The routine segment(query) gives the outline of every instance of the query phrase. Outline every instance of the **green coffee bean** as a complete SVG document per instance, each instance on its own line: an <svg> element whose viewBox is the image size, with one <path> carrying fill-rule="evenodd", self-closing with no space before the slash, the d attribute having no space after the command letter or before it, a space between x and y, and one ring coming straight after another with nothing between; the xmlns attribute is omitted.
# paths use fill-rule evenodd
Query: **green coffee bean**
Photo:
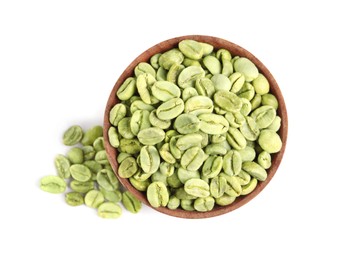
<svg viewBox="0 0 345 260"><path fill-rule="evenodd" d="M245 122L245 118L240 112L230 113L232 112L227 112L225 115L226 120L228 121L230 126L234 128L238 128L242 126Z"/></svg>
<svg viewBox="0 0 345 260"><path fill-rule="evenodd" d="M83 136L83 131L81 127L77 125L74 125L67 129L63 135L63 143L68 146L70 146L74 145L78 143L82 140Z"/></svg>
<svg viewBox="0 0 345 260"><path fill-rule="evenodd" d="M181 158L181 166L185 169L192 171L195 171L199 169L203 163L204 161L204 151L199 147L193 147L191 148L190 148L184 152Z"/></svg>
<svg viewBox="0 0 345 260"><path fill-rule="evenodd" d="M178 77L181 72L185 67L184 65L180 64L173 64L170 68L166 76L166 80L172 83L177 84L178 78Z"/></svg>
<svg viewBox="0 0 345 260"><path fill-rule="evenodd" d="M192 179L200 179L200 173L197 171L193 171L187 170L183 168L179 168L177 171L177 175L181 183L185 184L187 180Z"/></svg>
<svg viewBox="0 0 345 260"><path fill-rule="evenodd" d="M219 174L222 169L223 165L223 158L219 156L209 156L203 165L202 172L202 176L207 178L211 178L215 177Z"/></svg>
<svg viewBox="0 0 345 260"><path fill-rule="evenodd" d="M230 176L226 174L222 173L218 176L223 177L227 180L227 182L228 186L225 192L227 194L233 197L237 197L241 195L242 189L242 187L239 180L236 176Z"/></svg>
<svg viewBox="0 0 345 260"><path fill-rule="evenodd" d="M73 178L74 179L81 182L85 182L90 180L92 175L92 174L89 168L84 165L80 164L75 164L70 167L70 171L71 175Z"/></svg>
<svg viewBox="0 0 345 260"><path fill-rule="evenodd" d="M237 175L236 176L237 180L241 186L246 185L248 184L251 179L251 176L247 173L242 170L241 170L239 174Z"/></svg>
<svg viewBox="0 0 345 260"><path fill-rule="evenodd" d="M98 208L98 216L108 219L115 219L120 217L122 213L122 210L120 206L112 202L105 202L101 204L100 204Z"/></svg>
<svg viewBox="0 0 345 260"><path fill-rule="evenodd" d="M260 133L260 130L255 120L251 117L246 116L245 119L246 120L242 126L241 125L240 130L243 135L247 140L251 141L255 141L258 137Z"/></svg>
<svg viewBox="0 0 345 260"><path fill-rule="evenodd" d="M239 152L235 150L231 150L224 156L223 163L223 167L224 173L225 173L231 176L239 174L241 170L242 162L241 156Z"/></svg>
<svg viewBox="0 0 345 260"><path fill-rule="evenodd" d="M216 57L212 56L207 56L203 58L203 63L205 67L209 70L211 74L215 75L216 74L220 74L222 69L222 67L221 63Z"/></svg>
<svg viewBox="0 0 345 260"><path fill-rule="evenodd" d="M267 129L277 132L280 128L281 124L281 118L278 116L276 116L272 123L269 125Z"/></svg>
<svg viewBox="0 0 345 260"><path fill-rule="evenodd" d="M223 134L227 132L229 128L229 122L223 116L212 114L211 113L207 114L206 113L198 116L198 117L200 121L200 130L204 132L205 133L212 135L217 134Z"/></svg>
<svg viewBox="0 0 345 260"><path fill-rule="evenodd" d="M110 111L109 118L110 123L115 126L117 126L120 121L125 117L127 113L127 109L125 105L121 103L117 103Z"/></svg>
<svg viewBox="0 0 345 260"><path fill-rule="evenodd" d="M108 131L109 142L114 148L118 148L120 144L119 137L119 135L116 128L114 127L110 127Z"/></svg>
<svg viewBox="0 0 345 260"><path fill-rule="evenodd" d="M142 181L135 179L137 178L131 177L130 176L129 180L133 187L138 190L143 192L146 191L151 182L147 179Z"/></svg>
<svg viewBox="0 0 345 260"><path fill-rule="evenodd" d="M241 89L243 86L245 82L245 78L243 74L239 72L235 72L229 76L229 79L231 83L231 92L236 93L238 93Z"/></svg>
<svg viewBox="0 0 345 260"><path fill-rule="evenodd" d="M250 101L249 100L245 98L241 98L242 103L242 107L241 108L240 113L245 116L248 116L252 110L252 106Z"/></svg>
<svg viewBox="0 0 345 260"><path fill-rule="evenodd" d="M242 162L248 161L252 161L254 160L256 156L256 152L255 152L254 148L250 147L251 146L247 146L243 149L238 151L242 160Z"/></svg>
<svg viewBox="0 0 345 260"><path fill-rule="evenodd" d="M258 142L261 148L269 153L276 153L280 151L282 147L282 142L279 135L275 132L271 130L267 129L260 131L260 135L258 139Z"/></svg>
<svg viewBox="0 0 345 260"><path fill-rule="evenodd" d="M54 164L58 174L61 178L66 179L70 177L70 161L64 156L60 154L55 157Z"/></svg>
<svg viewBox="0 0 345 260"><path fill-rule="evenodd" d="M131 155L139 153L142 145L140 144L139 140L134 138L135 139L122 139L120 140L119 149L124 153L131 154Z"/></svg>
<svg viewBox="0 0 345 260"><path fill-rule="evenodd" d="M275 109L277 110L278 108L278 102L277 98L272 94L268 93L263 95L262 94L262 99L261 104L263 105L267 105L271 106Z"/></svg>
<svg viewBox="0 0 345 260"><path fill-rule="evenodd" d="M236 93L238 96L238 97L247 99L248 100L252 100L255 95L255 91L253 86L250 83L246 82L245 82L241 89Z"/></svg>
<svg viewBox="0 0 345 260"><path fill-rule="evenodd" d="M171 196L169 199L167 206L168 208L172 210L177 209L180 205L180 200L174 196Z"/></svg>
<svg viewBox="0 0 345 260"><path fill-rule="evenodd" d="M185 190L187 194L189 194L193 196L200 197L204 198L209 196L210 194L210 188L208 183L203 180L199 179L191 179L187 180L184 186L184 190Z"/></svg>
<svg viewBox="0 0 345 260"><path fill-rule="evenodd" d="M186 100L184 111L185 113L189 113L197 116L200 114L208 113L212 113L214 107L213 102L209 97L203 96L193 96Z"/></svg>
<svg viewBox="0 0 345 260"><path fill-rule="evenodd" d="M172 65L177 64L181 64L183 61L184 57L180 50L179 50L175 48L165 52L159 57L159 65L164 68L164 69L169 70Z"/></svg>
<svg viewBox="0 0 345 260"><path fill-rule="evenodd" d="M259 74L258 70L254 63L248 59L243 57L241 57L234 61L234 71L242 73L245 77L246 81L250 82L251 81L257 78Z"/></svg>
<svg viewBox="0 0 345 260"><path fill-rule="evenodd" d="M76 180L72 180L70 183L70 186L73 191L80 193L86 193L91 190L94 189L94 182L92 181L81 182Z"/></svg>
<svg viewBox="0 0 345 260"><path fill-rule="evenodd" d="M159 170L162 174L167 176L168 177L172 175L174 173L175 169L174 165L166 162L161 162L159 168Z"/></svg>
<svg viewBox="0 0 345 260"><path fill-rule="evenodd" d="M242 165L242 170L260 181L265 181L267 177L267 173L265 169L261 166L258 164L254 162L244 162Z"/></svg>
<svg viewBox="0 0 345 260"><path fill-rule="evenodd" d="M183 186L183 184L180 180L178 176L176 170L172 175L167 177L167 179L166 179L169 186L170 187L175 189L179 188Z"/></svg>
<svg viewBox="0 0 345 260"><path fill-rule="evenodd" d="M95 161L103 165L109 164L109 163L106 151L104 150L100 150L102 151L98 151L95 156Z"/></svg>
<svg viewBox="0 0 345 260"><path fill-rule="evenodd" d="M125 208L132 213L137 213L140 211L141 207L141 202L128 191L125 191L123 194L122 202Z"/></svg>
<svg viewBox="0 0 345 260"><path fill-rule="evenodd" d="M116 94L120 100L127 100L131 98L135 92L136 88L136 82L134 78L132 77L130 77L126 79L119 88Z"/></svg>
<svg viewBox="0 0 345 260"><path fill-rule="evenodd" d="M62 193L66 190L66 183L62 177L56 176L50 175L52 176L46 176L40 179L40 188L44 191L55 194Z"/></svg>
<svg viewBox="0 0 345 260"><path fill-rule="evenodd" d="M255 92L258 94L263 95L268 93L270 88L269 83L265 76L260 73L259 73L257 77L257 78L254 79L252 83L255 89Z"/></svg>
<svg viewBox="0 0 345 260"><path fill-rule="evenodd" d="M146 110L136 110L130 119L130 128L131 132L135 135L138 135L139 132L144 129L151 127L151 124L149 118L150 112Z"/></svg>
<svg viewBox="0 0 345 260"><path fill-rule="evenodd" d="M156 172L152 174L150 178L151 182L160 182L164 184L166 186L168 185L167 180L167 176L163 174L159 171L156 171Z"/></svg>
<svg viewBox="0 0 345 260"><path fill-rule="evenodd" d="M135 67L134 72L136 77L137 77L142 74L146 73L150 74L154 77L156 77L156 72L154 68L148 63L144 62L141 62Z"/></svg>
<svg viewBox="0 0 345 260"><path fill-rule="evenodd" d="M186 199L182 199L180 203L182 209L186 210L187 211L193 211L195 210L194 205L194 200L190 199L191 200Z"/></svg>
<svg viewBox="0 0 345 260"><path fill-rule="evenodd" d="M93 147L94 147L96 151L100 151L105 149L104 144L104 140L103 135L102 137L98 137L93 143Z"/></svg>
<svg viewBox="0 0 345 260"><path fill-rule="evenodd" d="M206 154L209 155L225 155L229 149L222 144L224 143L213 143L215 144L210 144L206 146L205 151Z"/></svg>
<svg viewBox="0 0 345 260"><path fill-rule="evenodd" d="M202 58L204 52L203 47L200 42L192 40L182 40L178 45L180 51L187 57L194 60L198 60Z"/></svg>
<svg viewBox="0 0 345 260"><path fill-rule="evenodd" d="M196 146L200 147L201 142L202 140L202 136L198 133L193 133L191 134L187 134L182 136L178 138L176 142L176 146L180 151L184 151L192 147Z"/></svg>
<svg viewBox="0 0 345 260"><path fill-rule="evenodd" d="M195 85L196 80L205 76L205 72L202 67L198 66L189 66L182 70L178 78L178 86L182 88L183 89L189 87L194 87Z"/></svg>
<svg viewBox="0 0 345 260"><path fill-rule="evenodd" d="M84 199L85 203L88 207L94 208L98 208L104 201L105 199L103 195L100 191L96 190L91 190L87 192Z"/></svg>
<svg viewBox="0 0 345 260"><path fill-rule="evenodd" d="M227 189L227 181L224 177L218 176L211 179L210 187L210 191L211 195L215 198L219 198L224 195L224 194Z"/></svg>
<svg viewBox="0 0 345 260"><path fill-rule="evenodd" d="M151 65L154 69L158 69L159 67L160 66L158 61L160 56L163 54L159 53L156 53L158 54L154 54L150 59L150 63Z"/></svg>
<svg viewBox="0 0 345 260"><path fill-rule="evenodd" d="M233 203L236 199L236 197L233 197L229 195L225 194L224 195L220 197L215 199L216 204L222 206L227 206Z"/></svg>
<svg viewBox="0 0 345 260"><path fill-rule="evenodd" d="M138 166L136 160L132 157L127 157L127 158L123 160L119 166L118 171L119 176L123 178L128 178L134 175L138 170Z"/></svg>
<svg viewBox="0 0 345 260"><path fill-rule="evenodd" d="M168 129L170 127L171 123L171 121L169 120L162 120L157 117L157 112L158 111L154 110L152 111L151 111L149 116L149 120L152 126L154 126L158 127L162 129Z"/></svg>
<svg viewBox="0 0 345 260"><path fill-rule="evenodd" d="M259 165L263 167L265 169L267 169L271 167L271 157L270 153L266 152L267 151L262 151L258 156L258 161Z"/></svg>
<svg viewBox="0 0 345 260"><path fill-rule="evenodd" d="M130 113L132 114L137 110L144 110L151 111L155 109L155 107L151 105L145 103L140 99L133 101L130 106Z"/></svg>
<svg viewBox="0 0 345 260"><path fill-rule="evenodd" d="M93 160L95 156L96 152L93 146L89 145L85 146L84 145L81 149L83 150L84 157L84 161L91 160Z"/></svg>
<svg viewBox="0 0 345 260"><path fill-rule="evenodd" d="M176 197L181 200L193 200L197 198L197 196L190 194L189 194L185 191L184 187L180 187L176 189L175 194Z"/></svg>
<svg viewBox="0 0 345 260"><path fill-rule="evenodd" d="M214 95L214 100L217 105L221 108L229 112L234 112L232 113L239 112L242 106L242 102L240 98L235 94L234 93L223 90L218 90Z"/></svg>
<svg viewBox="0 0 345 260"><path fill-rule="evenodd" d="M261 105L262 99L261 95L257 94L255 94L253 98L251 100L252 111L259 107Z"/></svg>
<svg viewBox="0 0 345 260"><path fill-rule="evenodd" d="M256 178L252 178L249 183L244 186L243 186L242 190L241 195L246 195L250 193L256 188L258 181Z"/></svg>
<svg viewBox="0 0 345 260"><path fill-rule="evenodd" d="M216 91L222 90L227 91L229 91L231 87L231 83L228 77L222 74L216 74L212 76L211 79L212 82Z"/></svg>
<svg viewBox="0 0 345 260"><path fill-rule="evenodd" d="M67 157L72 164L79 164L83 163L84 159L84 154L82 149L78 147L73 147L66 153ZM61 160L60 161L61 163ZM61 167L61 164L60 165Z"/></svg>
<svg viewBox="0 0 345 260"><path fill-rule="evenodd" d="M77 192L70 192L65 194L65 200L68 205L73 206L79 206L84 204L84 200L83 195Z"/></svg>
<svg viewBox="0 0 345 260"><path fill-rule="evenodd" d="M241 132L238 129L230 127L226 135L226 138L228 142L233 148L237 150L241 150L245 148L247 143L247 142L245 138Z"/></svg>
<svg viewBox="0 0 345 260"><path fill-rule="evenodd" d="M137 135L139 142L145 145L154 145L164 140L165 136L165 132L161 129L157 127L150 127L139 131L138 135Z"/></svg>
<svg viewBox="0 0 345 260"><path fill-rule="evenodd" d="M86 131L81 141L81 142L84 146L88 145L92 145L95 140L103 135L103 130L102 126L96 126Z"/></svg>
<svg viewBox="0 0 345 260"><path fill-rule="evenodd" d="M214 85L212 81L210 79L206 78L197 78L195 84L195 88L198 94L204 96L208 96L206 97L212 98L216 90Z"/></svg>
<svg viewBox="0 0 345 260"><path fill-rule="evenodd" d="M261 128L266 128L272 123L276 116L276 110L271 106L265 105L258 108L251 113L251 116L255 121L258 127L258 128L263 129Z"/></svg>
<svg viewBox="0 0 345 260"><path fill-rule="evenodd" d="M197 92L196 88L192 87L188 87L184 89L183 88L182 94L182 98L185 103L189 98L190 98L194 96L198 96L198 92ZM197 78L197 80L196 83L198 80Z"/></svg>
<svg viewBox="0 0 345 260"><path fill-rule="evenodd" d="M162 101L167 101L173 98L179 98L181 94L180 88L176 85L175 84L168 81L158 81L154 83L151 89L153 96Z"/></svg>
<svg viewBox="0 0 345 260"><path fill-rule="evenodd" d="M152 94L152 87L153 85L156 81L155 77L150 74L146 73L143 73L138 76L136 81L137 89L142 100L144 102L147 104L154 104L158 103L159 99L158 101Z"/></svg>
<svg viewBox="0 0 345 260"><path fill-rule="evenodd" d="M108 191L114 191L118 189L119 187L119 182L115 175L112 171L105 169L101 169L97 174L97 182L99 185L99 186Z"/></svg>
<svg viewBox="0 0 345 260"><path fill-rule="evenodd" d="M150 145L146 145L141 148L140 155L140 165L144 172L148 173L152 173L151 174L157 171L159 167L160 163L160 157L158 152L155 146Z"/></svg>
<svg viewBox="0 0 345 260"><path fill-rule="evenodd" d="M168 204L169 200L169 193L167 188L165 184L161 182L153 182L148 186L147 191L147 198L151 206L154 207L166 206Z"/></svg>
<svg viewBox="0 0 345 260"><path fill-rule="evenodd" d="M170 147L169 143L165 143L159 150L159 153L162 159L167 162L167 163L172 164L176 163L176 160L170 151Z"/></svg>
<svg viewBox="0 0 345 260"><path fill-rule="evenodd" d="M179 133L184 134L188 134L197 132L200 128L200 121L198 117L192 114L186 114L184 113L180 115L175 119L174 127Z"/></svg>
<svg viewBox="0 0 345 260"><path fill-rule="evenodd" d="M184 108L184 103L182 99L178 98L173 98L161 104L157 109L156 113L158 118L162 120L170 120L175 118L183 112Z"/></svg>
<svg viewBox="0 0 345 260"><path fill-rule="evenodd" d="M208 197L204 198L197 198L194 202L194 207L197 211L201 212L205 212L210 211L214 208L215 203L215 199L212 197Z"/></svg>

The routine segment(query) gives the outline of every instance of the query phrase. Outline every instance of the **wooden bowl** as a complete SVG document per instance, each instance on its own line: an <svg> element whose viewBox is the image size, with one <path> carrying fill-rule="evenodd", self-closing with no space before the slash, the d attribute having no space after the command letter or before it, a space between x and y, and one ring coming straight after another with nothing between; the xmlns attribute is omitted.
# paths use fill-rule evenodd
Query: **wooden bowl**
<svg viewBox="0 0 345 260"><path fill-rule="evenodd" d="M194 219L197 218L206 218L213 217L227 213L239 208L247 203L259 194L271 180L275 174L280 164L283 157L286 145L288 130L288 121L287 112L283 96L276 81L264 64L252 54L243 48L229 41L216 37L200 35L188 35L169 39L157 44L145 51L135 59L130 64L119 77L110 94L106 107L104 117L104 134L105 146L110 163L121 184L143 203L157 211L171 216ZM107 132L110 126L109 117L109 112L114 105L119 102L116 93L118 89L127 77L134 75L134 69L139 62L149 62L150 57L157 53L162 53L177 46L179 42L184 39L190 39L211 44L216 49L223 48L229 50L234 58L236 55L250 59L256 65L260 72L266 77L270 84L270 93L274 94L278 100L279 106L277 113L281 118L281 127L278 133L280 135L283 145L281 150L277 153L272 155L272 166L267 170L268 176L266 180L262 182L258 182L257 186L253 192L245 196L240 196L231 204L227 206L215 206L213 210L207 212L187 211L180 209L172 210L166 207L153 208L149 203L144 192L138 191L133 187L128 179L122 178L117 174L118 164L116 159L117 155L117 150L110 145Z"/></svg>

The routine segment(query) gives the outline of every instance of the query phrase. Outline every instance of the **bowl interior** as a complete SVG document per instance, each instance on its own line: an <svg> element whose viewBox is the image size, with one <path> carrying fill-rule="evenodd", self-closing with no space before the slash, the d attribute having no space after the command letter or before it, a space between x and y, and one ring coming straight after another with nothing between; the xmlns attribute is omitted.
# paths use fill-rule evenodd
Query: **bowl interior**
<svg viewBox="0 0 345 260"><path fill-rule="evenodd" d="M145 51L135 59L129 65L120 76L114 86L109 96L106 106L104 117L104 136L105 146L110 163L114 171L122 185L141 201L145 204L151 207L144 193L135 189L131 184L128 179L122 178L117 174L118 164L116 159L117 155L117 150L110 145L108 137L108 130L111 125L109 121L109 112L114 105L119 102L116 93L118 89L127 77L132 76L134 69L139 62L149 62L150 57L157 53L162 53L177 46L180 41L184 39L190 39L211 44L216 49L223 48L229 50L234 58L236 55L250 59L256 65L260 72L266 77L270 84L270 92L278 99L279 105L277 113L281 118L281 127L278 133L280 136L283 144L281 150L277 153L272 155L272 166L267 170L268 176L266 180L262 182L258 182L258 184L254 191L247 195L238 197L233 203L227 206L215 206L213 210L207 212L187 211L181 209L171 210L165 207L152 208L162 213L177 217L186 218L206 218L221 215L234 210L246 204L261 192L271 180L275 174L279 166L284 154L286 145L288 129L288 121L286 108L283 96L277 83L269 71L260 60L248 51L241 47L229 41L216 37L200 35L188 35L169 39L157 44Z"/></svg>

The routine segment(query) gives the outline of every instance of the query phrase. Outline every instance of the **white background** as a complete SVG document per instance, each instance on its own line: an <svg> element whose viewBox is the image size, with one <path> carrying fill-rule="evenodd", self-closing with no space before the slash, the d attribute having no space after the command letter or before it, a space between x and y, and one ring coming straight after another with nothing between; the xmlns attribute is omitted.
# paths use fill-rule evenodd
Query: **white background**
<svg viewBox="0 0 345 260"><path fill-rule="evenodd" d="M344 235L345 231L344 196L345 175L344 158L344 96L345 54L344 28L345 20L341 1L201 1L129 1L40 1L0 1L0 58L1 168L0 259L137 259L312 259L344 259ZM285 97L289 118L289 133L286 151L281 165L272 181L259 196L244 206L228 214L208 219L191 220L169 217L144 206L141 212L134 214L124 211L122 218L115 220L105 220L98 217L95 210L83 206L75 208L66 205L62 196L45 193L39 189L39 178L56 172L53 163L54 155L68 151L61 143L62 132L72 124L79 124L86 128L103 122L103 114L108 96L118 77L134 58L153 45L166 39L189 34L211 35L229 40L247 49L263 62L275 77Z"/></svg>

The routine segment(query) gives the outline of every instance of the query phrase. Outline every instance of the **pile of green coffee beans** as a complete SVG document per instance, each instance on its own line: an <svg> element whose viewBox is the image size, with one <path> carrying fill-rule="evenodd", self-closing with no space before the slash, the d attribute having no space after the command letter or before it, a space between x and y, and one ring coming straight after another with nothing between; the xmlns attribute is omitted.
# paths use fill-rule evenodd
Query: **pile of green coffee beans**
<svg viewBox="0 0 345 260"><path fill-rule="evenodd" d="M119 164L118 173L121 178L129 178L130 183L138 190L146 193L149 203L154 207L167 207L171 209L181 208L190 211L210 211L217 205L224 206L233 203L237 197L249 194L256 188L258 181L265 181L267 174L266 170L271 166L271 154L279 152L283 144L278 133L282 119L277 115L278 101L270 92L269 82L259 71L253 62L246 58L237 56L233 57L227 49L215 49L212 45L192 40L181 40L176 48L152 56L148 62L141 62L135 67L133 75L125 80L118 90L117 95L120 101L111 110L109 116L111 126L108 132L110 144L118 150L117 160Z"/></svg>
<svg viewBox="0 0 345 260"><path fill-rule="evenodd" d="M63 136L63 143L67 146L74 146L69 149L66 155L59 154L55 158L54 162L57 174L43 177L40 182L40 188L45 191L51 193L65 193L65 200L68 205L73 206L79 206L84 204L89 207L97 209L98 215L103 218L117 218L121 216L122 210L120 203L129 211L136 214L141 208L141 202L137 199L128 191L124 190L113 171L109 163L106 152L104 148L103 129L101 126L95 126L84 132L80 126L75 125L67 129ZM67 188L71 190L66 192Z"/></svg>

